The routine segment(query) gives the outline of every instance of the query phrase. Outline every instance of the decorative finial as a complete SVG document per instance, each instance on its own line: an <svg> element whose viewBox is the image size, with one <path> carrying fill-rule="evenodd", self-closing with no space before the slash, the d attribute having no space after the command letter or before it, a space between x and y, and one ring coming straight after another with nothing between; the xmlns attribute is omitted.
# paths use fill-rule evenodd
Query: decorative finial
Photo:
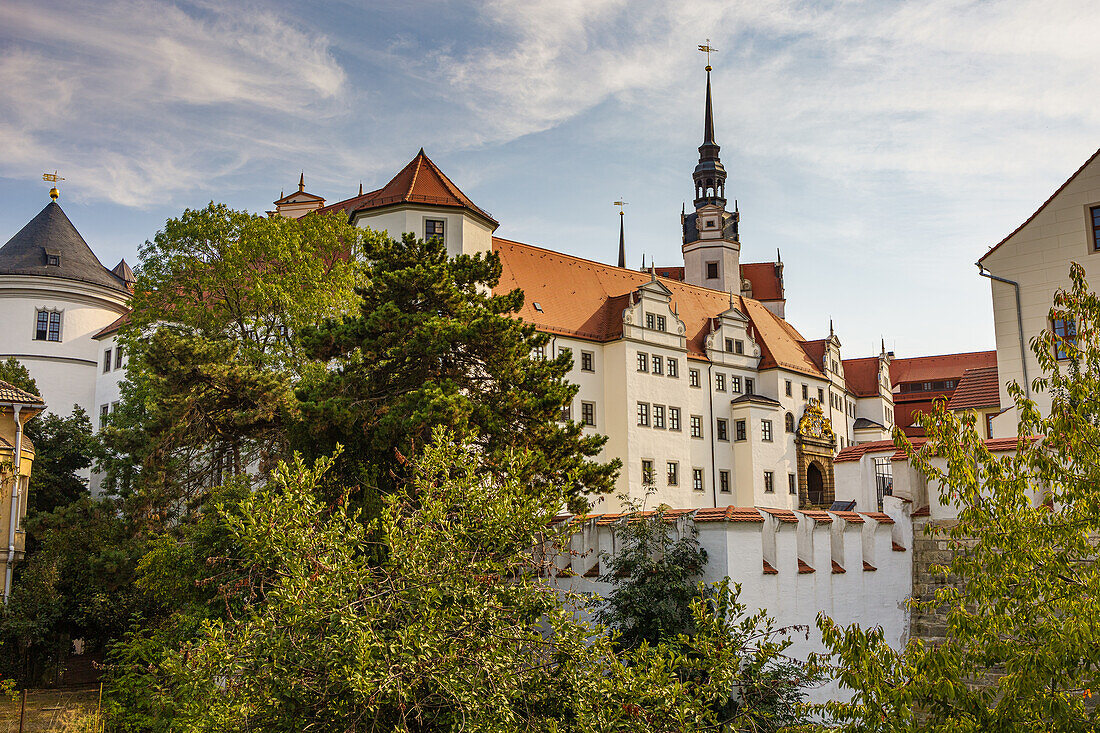
<svg viewBox="0 0 1100 733"><path fill-rule="evenodd" d="M303 170L300 176L300 180L298 186L298 191L300 192L304 192L304 170Z"/></svg>
<svg viewBox="0 0 1100 733"><path fill-rule="evenodd" d="M707 54L707 64L705 69L709 73L712 69L710 62L710 54L718 50L710 45L710 40L708 37L705 44L698 45L698 50Z"/></svg>
<svg viewBox="0 0 1100 733"><path fill-rule="evenodd" d="M620 226L619 249L617 266L621 268L626 268L625 242L624 221L624 211L623 207L628 204L624 200L620 200L613 203L620 208Z"/></svg>
<svg viewBox="0 0 1100 733"><path fill-rule="evenodd" d="M782 263L780 251L780 250L777 246L777 261L778 263Z"/></svg>
<svg viewBox="0 0 1100 733"><path fill-rule="evenodd" d="M359 191L358 195L361 196L364 194L363 185L362 181L360 181L359 186Z"/></svg>
<svg viewBox="0 0 1100 733"><path fill-rule="evenodd" d="M43 180L51 182L55 184L50 190L49 195L52 200L55 201L59 198L59 191L56 185L57 182L65 180L64 178L59 176L56 170L52 173L44 173L42 176Z"/></svg>
<svg viewBox="0 0 1100 733"><path fill-rule="evenodd" d="M830 318L830 337L832 337L835 335L834 328L833 320L834 319Z"/></svg>
<svg viewBox="0 0 1100 733"><path fill-rule="evenodd" d="M886 351L885 347L884 338L882 338L881 341L881 352L879 352L883 355L885 355Z"/></svg>

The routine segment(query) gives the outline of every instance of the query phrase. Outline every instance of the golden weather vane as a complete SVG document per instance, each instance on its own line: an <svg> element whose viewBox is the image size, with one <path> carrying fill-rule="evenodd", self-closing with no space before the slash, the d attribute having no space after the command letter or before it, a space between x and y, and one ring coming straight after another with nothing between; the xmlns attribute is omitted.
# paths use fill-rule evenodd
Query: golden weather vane
<svg viewBox="0 0 1100 733"><path fill-rule="evenodd" d="M624 207L629 204L623 200L620 200L613 202L613 205L620 207L620 214L624 216Z"/></svg>
<svg viewBox="0 0 1100 733"><path fill-rule="evenodd" d="M56 170L52 173L44 173L41 178L45 181L51 182L55 185L50 189L50 195L51 199L55 200L59 197L59 192L56 184L66 179L60 176Z"/></svg>
<svg viewBox="0 0 1100 733"><path fill-rule="evenodd" d="M707 54L707 63L706 70L711 71L710 55L713 51L717 53L718 49L710 45L711 41L707 38L705 44L698 45L698 50Z"/></svg>

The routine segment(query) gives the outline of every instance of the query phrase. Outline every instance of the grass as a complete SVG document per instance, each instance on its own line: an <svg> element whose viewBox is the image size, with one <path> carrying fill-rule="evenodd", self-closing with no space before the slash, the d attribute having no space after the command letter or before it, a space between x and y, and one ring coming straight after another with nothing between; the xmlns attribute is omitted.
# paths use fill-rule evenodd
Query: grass
<svg viewBox="0 0 1100 733"><path fill-rule="evenodd" d="M99 685L85 687L39 690L28 690L27 694L23 733L91 733L94 729L94 718L99 697ZM7 698L0 699L0 733L16 733L19 729L20 697L13 701Z"/></svg>

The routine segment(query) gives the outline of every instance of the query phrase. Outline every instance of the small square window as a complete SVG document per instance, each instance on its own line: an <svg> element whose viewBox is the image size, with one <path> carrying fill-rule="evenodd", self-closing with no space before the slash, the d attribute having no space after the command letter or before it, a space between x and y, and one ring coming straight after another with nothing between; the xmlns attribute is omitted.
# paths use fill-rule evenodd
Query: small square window
<svg viewBox="0 0 1100 733"><path fill-rule="evenodd" d="M678 463L669 461L671 462L667 462L667 485L672 486L678 486Z"/></svg>
<svg viewBox="0 0 1100 733"><path fill-rule="evenodd" d="M637 424L640 426L649 426L650 422L650 405L647 403L638 402L637 405Z"/></svg>
<svg viewBox="0 0 1100 733"><path fill-rule="evenodd" d="M47 254L47 266L60 266L60 256L53 254Z"/></svg>
<svg viewBox="0 0 1100 733"><path fill-rule="evenodd" d="M583 351L581 353L581 371L594 372L594 356L593 352Z"/></svg>
<svg viewBox="0 0 1100 733"><path fill-rule="evenodd" d="M728 422L726 419L718 418L716 424L716 436L718 441L729 441L728 432Z"/></svg>
<svg viewBox="0 0 1100 733"><path fill-rule="evenodd" d="M689 368L689 386L695 388L700 388L701 385L700 380L700 370L692 368Z"/></svg>
<svg viewBox="0 0 1100 733"><path fill-rule="evenodd" d="M707 262L706 265L706 279L716 279L719 277L718 270L718 262Z"/></svg>
<svg viewBox="0 0 1100 733"><path fill-rule="evenodd" d="M692 438L702 438L702 432L701 425L702 417L697 415L690 415L690 434Z"/></svg>
<svg viewBox="0 0 1100 733"><path fill-rule="evenodd" d="M720 492L725 493L730 493L731 489L730 482L730 470L720 470L719 475Z"/></svg>
<svg viewBox="0 0 1100 733"><path fill-rule="evenodd" d="M774 493L774 475L772 471L764 471L764 489L765 493Z"/></svg>
<svg viewBox="0 0 1100 733"><path fill-rule="evenodd" d="M696 491L703 491L703 469L699 468L692 468L692 488Z"/></svg>
<svg viewBox="0 0 1100 733"><path fill-rule="evenodd" d="M436 219L427 219L425 222L425 240L429 240L437 236L442 241L444 241L445 225L445 221Z"/></svg>
<svg viewBox="0 0 1100 733"><path fill-rule="evenodd" d="M746 420L737 420L735 424L736 436L736 441L740 442L747 440L747 425Z"/></svg>
<svg viewBox="0 0 1100 733"><path fill-rule="evenodd" d="M581 410L582 424L588 426L595 426L595 403L591 402L582 402L581 404L582 412Z"/></svg>
<svg viewBox="0 0 1100 733"><path fill-rule="evenodd" d="M667 373L669 377L678 378L678 360L674 358L670 357L667 360Z"/></svg>

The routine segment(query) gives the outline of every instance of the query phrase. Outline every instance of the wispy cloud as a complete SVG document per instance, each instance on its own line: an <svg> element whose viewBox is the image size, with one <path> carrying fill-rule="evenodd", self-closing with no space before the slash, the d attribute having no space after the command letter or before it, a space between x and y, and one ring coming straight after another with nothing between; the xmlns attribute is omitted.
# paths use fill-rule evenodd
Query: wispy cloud
<svg viewBox="0 0 1100 733"><path fill-rule="evenodd" d="M13 1L0 5L0 25L5 39L0 61L0 144L5 150L0 175L27 176L45 166L61 166L80 192L130 206L161 202L174 191L186 190L211 177L238 169L254 158L293 144L306 149L302 136L279 130L341 113L347 75L330 54L326 38L310 34L264 9L238 4L187 5L137 0L107 0L92 4Z"/></svg>

